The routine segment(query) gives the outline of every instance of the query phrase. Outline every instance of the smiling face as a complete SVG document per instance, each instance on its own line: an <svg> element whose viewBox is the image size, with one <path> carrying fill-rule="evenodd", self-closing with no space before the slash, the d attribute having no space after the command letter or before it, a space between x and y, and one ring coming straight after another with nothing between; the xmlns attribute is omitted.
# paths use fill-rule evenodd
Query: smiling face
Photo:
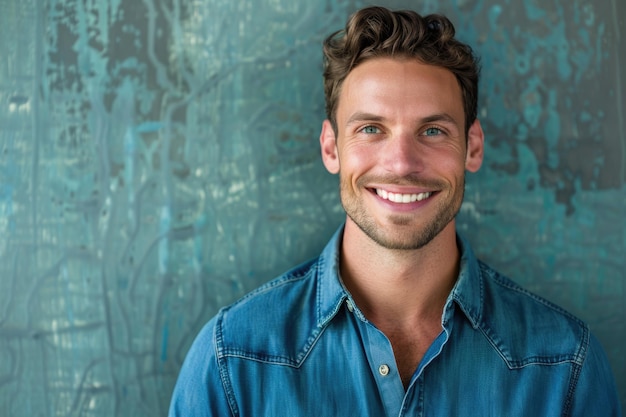
<svg viewBox="0 0 626 417"><path fill-rule="evenodd" d="M461 90L454 75L446 69L424 64L414 59L376 58L360 64L350 72L343 83L336 112L337 128L336 135L329 121L324 122L320 139L324 164L330 173L340 173L341 200L347 215L346 230L356 228L378 244L389 249L418 249L429 243L444 230L454 232L454 220L463 200L465 170L477 171L482 163L483 147L483 134L478 120L472 125L466 138L464 129L465 119Z"/></svg>

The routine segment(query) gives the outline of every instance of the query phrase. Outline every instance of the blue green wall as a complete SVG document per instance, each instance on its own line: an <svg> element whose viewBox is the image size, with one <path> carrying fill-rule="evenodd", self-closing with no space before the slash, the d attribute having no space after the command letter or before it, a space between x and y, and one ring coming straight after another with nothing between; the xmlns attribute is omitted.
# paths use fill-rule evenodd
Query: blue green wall
<svg viewBox="0 0 626 417"><path fill-rule="evenodd" d="M324 36L341 27L350 13L366 2L319 0L0 0L0 416L164 416L179 367L196 332L219 308L291 266L316 254L344 217L337 196L337 180L322 169L316 140L323 115L320 44ZM626 123L626 42L626 5L623 1L561 0L380 1L389 7L447 13L456 24L461 38L474 45L484 64L480 116L487 135L486 164L481 172L470 177L459 225L481 257L528 288L564 306L588 322L606 348L626 405Z"/></svg>

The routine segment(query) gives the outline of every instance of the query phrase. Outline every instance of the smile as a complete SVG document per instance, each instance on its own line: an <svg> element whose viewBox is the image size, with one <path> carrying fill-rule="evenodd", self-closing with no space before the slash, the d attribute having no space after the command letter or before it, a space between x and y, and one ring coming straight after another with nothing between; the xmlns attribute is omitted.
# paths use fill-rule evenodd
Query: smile
<svg viewBox="0 0 626 417"><path fill-rule="evenodd" d="M376 189L376 194L380 197L386 200L396 203L410 203L418 201L422 201L431 196L432 192L426 192L414 194L405 194L388 192L382 189Z"/></svg>

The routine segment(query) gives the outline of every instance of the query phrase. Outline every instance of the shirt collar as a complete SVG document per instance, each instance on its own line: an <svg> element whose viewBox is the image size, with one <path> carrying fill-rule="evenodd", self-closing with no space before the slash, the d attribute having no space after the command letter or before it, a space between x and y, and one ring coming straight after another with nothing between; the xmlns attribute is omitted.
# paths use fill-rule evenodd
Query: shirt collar
<svg viewBox="0 0 626 417"><path fill-rule="evenodd" d="M451 292L444 310L444 324L449 318L449 307L453 299L457 303L474 328L478 328L482 317L484 294L484 284L478 259L475 256L467 240L457 233L457 244L461 255L458 279Z"/></svg>
<svg viewBox="0 0 626 417"><path fill-rule="evenodd" d="M318 327L322 327L335 316L344 301L348 298L348 294L341 282L340 275L340 262L341 242L343 237L344 225L342 225L335 233L322 252L317 261L318 275L317 286L317 319Z"/></svg>
<svg viewBox="0 0 626 417"><path fill-rule="evenodd" d="M351 297L341 282L340 273L340 256L344 225L342 225L335 233L322 252L317 262L318 275L317 304L317 326L322 327L336 315L342 304ZM474 328L478 327L482 317L483 283L479 263L468 242L461 235L457 234L457 244L461 253L459 275L456 283L448 298L442 319L444 323L451 318L452 302L455 301L471 323Z"/></svg>

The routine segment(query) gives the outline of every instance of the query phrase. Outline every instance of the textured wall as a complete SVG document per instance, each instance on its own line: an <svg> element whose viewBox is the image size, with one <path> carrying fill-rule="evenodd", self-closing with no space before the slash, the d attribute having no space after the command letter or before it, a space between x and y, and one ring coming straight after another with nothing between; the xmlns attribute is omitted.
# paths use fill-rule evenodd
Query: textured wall
<svg viewBox="0 0 626 417"><path fill-rule="evenodd" d="M319 46L324 35L341 27L349 13L366 3L359 1L225 0L0 0L0 381L0 416L164 416L179 366L196 332L220 307L292 265L316 254L344 217L338 202L336 178L326 174L319 160L317 137L323 114ZM482 172L470 177L459 225L481 257L532 290L554 300L586 320L605 345L618 381L622 402L626 404L626 226L626 143L625 108L626 4L620 0L451 0L381 1L389 7L444 12L457 24L459 34L482 55L483 75L480 114L487 136L487 160Z"/></svg>

